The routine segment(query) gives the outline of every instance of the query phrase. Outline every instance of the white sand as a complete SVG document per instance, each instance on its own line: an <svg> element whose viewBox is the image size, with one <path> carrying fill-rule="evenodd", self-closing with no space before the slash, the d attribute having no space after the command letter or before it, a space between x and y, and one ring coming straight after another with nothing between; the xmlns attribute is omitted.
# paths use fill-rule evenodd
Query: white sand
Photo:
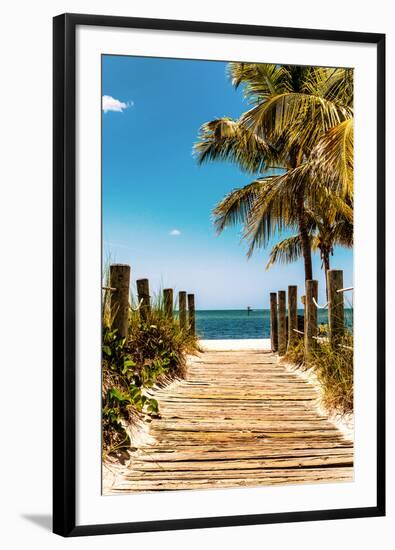
<svg viewBox="0 0 395 550"><path fill-rule="evenodd" d="M235 350L233 351L242 350L266 350L270 351L271 347L271 343L270 339L225 339L221 340L199 340L199 344L202 349L206 351L222 351Z"/></svg>

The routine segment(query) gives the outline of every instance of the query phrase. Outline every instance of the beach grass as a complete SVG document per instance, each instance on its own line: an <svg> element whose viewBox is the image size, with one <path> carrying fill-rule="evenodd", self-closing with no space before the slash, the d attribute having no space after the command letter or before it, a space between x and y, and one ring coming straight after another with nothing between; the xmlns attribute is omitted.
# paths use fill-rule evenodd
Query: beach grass
<svg viewBox="0 0 395 550"><path fill-rule="evenodd" d="M353 334L346 332L335 346L331 345L330 340L325 340L317 346L308 362L308 366L313 369L322 388L322 398L323 404L329 411L342 414L353 412Z"/></svg>
<svg viewBox="0 0 395 550"><path fill-rule="evenodd" d="M322 398L322 403L328 412L342 415L353 412L353 337L352 333L346 330L344 334L334 346L327 337L323 336L316 346L307 357L305 351L303 338L298 339L294 344L289 347L284 358L285 361L291 363L304 370L310 370L314 373L321 388ZM321 327L321 334L324 334L325 327Z"/></svg>

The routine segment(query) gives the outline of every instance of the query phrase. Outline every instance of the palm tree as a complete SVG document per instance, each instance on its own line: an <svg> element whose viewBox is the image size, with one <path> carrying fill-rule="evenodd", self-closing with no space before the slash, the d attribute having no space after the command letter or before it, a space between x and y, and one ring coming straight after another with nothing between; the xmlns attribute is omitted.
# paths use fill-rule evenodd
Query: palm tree
<svg viewBox="0 0 395 550"><path fill-rule="evenodd" d="M229 224L240 223L244 224L246 238L250 241L249 254L258 246L265 246L274 232L280 232L287 227L297 227L304 264L306 280L312 278L311 245L309 236L307 202L312 205L323 201L328 191L342 183L337 177L322 177L319 159L325 158L326 171L331 171L329 150L331 141L339 138L340 132L329 135L334 128L340 125L344 133L352 116L351 72L346 69L333 69L241 63L231 63L228 71L235 86L244 85L244 95L254 106L237 121L224 118L215 120L203 125L200 132L199 141L195 146L195 153L200 163L210 160L229 160L238 164L244 171L259 173L280 169L282 173L257 179L247 186L230 193L214 210L217 228L220 232ZM321 144L321 150L316 149L325 134L328 142ZM336 209L333 203L329 208L332 220ZM346 185L343 189L343 198L351 189Z"/></svg>

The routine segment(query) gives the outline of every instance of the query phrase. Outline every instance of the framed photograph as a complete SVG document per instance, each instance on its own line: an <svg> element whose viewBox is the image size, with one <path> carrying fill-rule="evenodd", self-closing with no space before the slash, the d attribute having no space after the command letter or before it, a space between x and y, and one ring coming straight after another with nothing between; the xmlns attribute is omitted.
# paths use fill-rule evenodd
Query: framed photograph
<svg viewBox="0 0 395 550"><path fill-rule="evenodd" d="M54 314L54 476L53 480L54 532L63 536L89 535L380 516L385 514L385 49L385 36L381 34L73 14L54 17Z"/></svg>

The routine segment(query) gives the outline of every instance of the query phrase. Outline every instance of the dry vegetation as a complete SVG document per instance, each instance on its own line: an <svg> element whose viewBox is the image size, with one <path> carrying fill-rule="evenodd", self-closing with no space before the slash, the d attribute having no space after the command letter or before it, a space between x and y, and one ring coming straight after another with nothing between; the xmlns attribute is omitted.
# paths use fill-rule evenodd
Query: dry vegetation
<svg viewBox="0 0 395 550"><path fill-rule="evenodd" d="M304 346L302 338L297 341L287 352L284 359L294 364L303 369L311 369L317 377L322 389L322 401L324 406L331 412L343 414L353 412L353 337L351 333L346 331L336 346L332 346L327 338L323 338L308 359L305 355ZM325 332L325 328L321 328L321 333Z"/></svg>

